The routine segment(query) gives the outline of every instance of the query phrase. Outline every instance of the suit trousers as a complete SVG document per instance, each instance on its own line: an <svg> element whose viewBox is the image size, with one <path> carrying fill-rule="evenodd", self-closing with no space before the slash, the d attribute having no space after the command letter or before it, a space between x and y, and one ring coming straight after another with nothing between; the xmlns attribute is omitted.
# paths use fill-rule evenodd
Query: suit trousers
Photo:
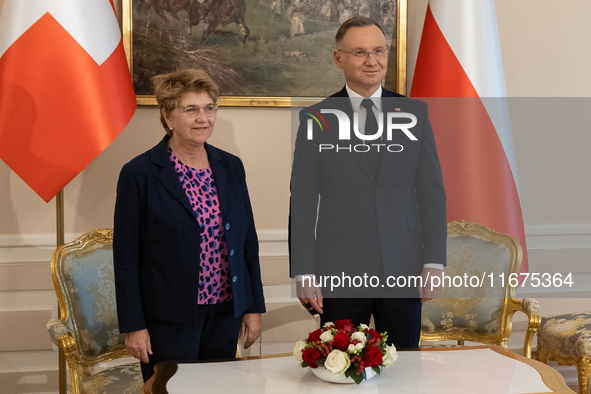
<svg viewBox="0 0 591 394"><path fill-rule="evenodd" d="M323 314L321 314L321 325L338 320L350 319L355 328L363 323L368 325L373 313L376 331L380 333L386 331L388 335L387 344L393 344L398 348L418 348L420 338L421 316L422 305L419 298L323 298Z"/></svg>
<svg viewBox="0 0 591 394"><path fill-rule="evenodd" d="M234 317L233 301L208 305L198 305L195 323L180 323L146 318L146 324L150 338L153 355L149 357L150 363L141 363L142 375L145 383L154 373L154 366L159 362L172 360L176 361L193 362L201 360L231 359L235 358L239 333L241 328L242 316Z"/></svg>

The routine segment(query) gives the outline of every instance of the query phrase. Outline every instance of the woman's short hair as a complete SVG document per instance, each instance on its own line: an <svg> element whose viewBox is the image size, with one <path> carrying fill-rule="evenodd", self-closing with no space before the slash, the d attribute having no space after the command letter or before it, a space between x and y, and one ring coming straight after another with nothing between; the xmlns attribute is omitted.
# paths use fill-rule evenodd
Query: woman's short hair
<svg viewBox="0 0 591 394"><path fill-rule="evenodd" d="M185 69L153 77L155 89L155 95L160 111L160 119L162 124L166 131L167 135L172 136L172 130L170 130L163 115L163 111L167 114L171 113L186 93L191 92L199 93L206 92L215 104L219 96L219 89L217 85L205 71L198 69Z"/></svg>
<svg viewBox="0 0 591 394"><path fill-rule="evenodd" d="M384 31L381 25L377 22L369 18L365 17L357 16L359 17L354 17L347 20L341 25L337 32L335 36L336 45L338 46L343 39L348 29L354 27L360 27L375 26L379 28L381 32L385 35Z"/></svg>

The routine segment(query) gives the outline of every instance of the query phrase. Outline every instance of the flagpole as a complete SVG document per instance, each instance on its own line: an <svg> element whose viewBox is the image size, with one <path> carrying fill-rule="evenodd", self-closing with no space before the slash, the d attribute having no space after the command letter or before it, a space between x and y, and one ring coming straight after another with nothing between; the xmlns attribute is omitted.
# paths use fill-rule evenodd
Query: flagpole
<svg viewBox="0 0 591 394"><path fill-rule="evenodd" d="M64 198L63 189L58 192L56 196L56 247L62 246L65 242L64 217ZM58 360L59 374L59 394L67 394L66 360L63 349L59 348L59 356ZM61 320L61 312L58 302L58 315Z"/></svg>

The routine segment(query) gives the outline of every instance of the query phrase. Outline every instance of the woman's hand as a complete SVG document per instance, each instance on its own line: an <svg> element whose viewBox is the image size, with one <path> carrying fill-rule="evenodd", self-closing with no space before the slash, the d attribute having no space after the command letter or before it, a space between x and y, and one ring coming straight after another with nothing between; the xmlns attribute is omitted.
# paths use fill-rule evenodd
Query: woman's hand
<svg viewBox="0 0 591 394"><path fill-rule="evenodd" d="M145 363L149 363L149 359L148 354L153 355L151 347L150 338L147 328L142 330L126 333L125 338L125 345L127 350L130 355Z"/></svg>
<svg viewBox="0 0 591 394"><path fill-rule="evenodd" d="M251 313L249 314L244 314L242 320L241 331L240 329L239 339L247 338L244 347L246 350L260 337L262 323L261 322L261 313Z"/></svg>

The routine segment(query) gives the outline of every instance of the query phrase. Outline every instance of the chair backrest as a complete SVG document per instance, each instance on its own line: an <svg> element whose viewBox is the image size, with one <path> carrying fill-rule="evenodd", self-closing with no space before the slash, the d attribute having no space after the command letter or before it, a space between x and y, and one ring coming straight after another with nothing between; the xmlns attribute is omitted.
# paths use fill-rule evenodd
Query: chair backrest
<svg viewBox="0 0 591 394"><path fill-rule="evenodd" d="M84 367L93 366L103 362L126 356L124 334L119 334L116 305L114 279L112 244L113 231L109 229L101 229L92 231L71 242L60 247L54 252L51 264L52 276L60 308L60 319L69 330L77 345L75 356Z"/></svg>
<svg viewBox="0 0 591 394"><path fill-rule="evenodd" d="M511 330L511 317L519 304L515 297L515 291L522 258L522 250L517 240L510 235L499 233L477 223L463 221L448 223L447 254L447 265L444 270L444 282L444 287L439 298L423 304L421 335L421 341L458 340L465 340L485 343L505 345Z"/></svg>

